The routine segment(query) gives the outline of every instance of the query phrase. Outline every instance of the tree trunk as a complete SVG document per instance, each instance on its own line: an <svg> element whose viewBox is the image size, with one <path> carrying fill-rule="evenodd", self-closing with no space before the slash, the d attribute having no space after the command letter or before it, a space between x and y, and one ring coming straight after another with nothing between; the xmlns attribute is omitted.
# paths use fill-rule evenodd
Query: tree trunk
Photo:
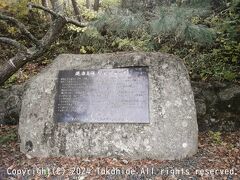
<svg viewBox="0 0 240 180"><path fill-rule="evenodd" d="M100 6L99 0L94 0L94 8L93 6L94 11L98 11L99 9L99 4Z"/></svg>
<svg viewBox="0 0 240 180"><path fill-rule="evenodd" d="M77 17L77 19L80 23L81 21L81 19L80 10L76 1L77 0L70 0L72 1L72 5L74 10L74 13Z"/></svg>
<svg viewBox="0 0 240 180"><path fill-rule="evenodd" d="M35 49L34 47L32 51L31 47L28 51L31 52L30 54L22 52L20 52L15 56L3 64L0 68L0 85L1 85L15 73L24 65L28 62L32 60L42 56L49 48L52 43L60 36L62 30L66 23L66 21L65 20L61 18L56 18L58 19L55 19L47 32L40 42L42 42L42 46L43 47Z"/></svg>
<svg viewBox="0 0 240 180"><path fill-rule="evenodd" d="M47 21L51 21L51 15L49 13L45 12L44 11L45 16L47 20ZM47 7L45 8L49 8L48 5L48 4L47 0L41 0L42 2L42 6Z"/></svg>
<svg viewBox="0 0 240 180"><path fill-rule="evenodd" d="M64 10L63 3L60 2L60 0L50 0L52 7L52 8L55 12L60 14L64 14Z"/></svg>
<svg viewBox="0 0 240 180"><path fill-rule="evenodd" d="M30 3L28 4L29 8L35 8L40 9L50 14L54 17L48 30L44 36L41 40L39 40L31 34L32 33L27 30L27 27L16 19L12 17L4 15L0 13L0 20L2 20L10 22L16 25L21 32L35 45L30 48L28 48L22 44L13 39L5 37L0 37L0 42L14 46L18 51L18 53L0 66L0 86L24 65L28 62L38 58L39 57L43 55L60 35L62 30L67 23L69 23L75 25L79 27L83 27L86 25L83 25L77 21L76 20L65 17L58 13L43 6L38 5Z"/></svg>
<svg viewBox="0 0 240 180"><path fill-rule="evenodd" d="M91 9L91 0L86 0L86 7L87 9Z"/></svg>
<svg viewBox="0 0 240 180"><path fill-rule="evenodd" d="M127 8L127 0L122 0L121 3L121 7L123 8Z"/></svg>
<svg viewBox="0 0 240 180"><path fill-rule="evenodd" d="M42 6L46 7L47 9L48 7L48 5L47 0L41 0L42 4Z"/></svg>

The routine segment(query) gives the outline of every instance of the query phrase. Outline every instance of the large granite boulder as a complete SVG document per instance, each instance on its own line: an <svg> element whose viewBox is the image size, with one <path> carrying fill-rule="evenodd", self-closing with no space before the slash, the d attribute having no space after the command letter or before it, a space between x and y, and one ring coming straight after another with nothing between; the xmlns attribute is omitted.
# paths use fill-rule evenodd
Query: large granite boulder
<svg viewBox="0 0 240 180"><path fill-rule="evenodd" d="M32 156L44 157L49 156L56 156L107 157L111 156L138 159L142 158L165 159L180 159L197 153L198 137L198 130L196 112L193 94L187 71L182 61L174 56L158 53L120 53L118 54L80 55L63 54L57 57L52 65L34 78L29 83L23 99L20 119L19 122L20 148L22 152ZM125 124L105 123L61 123L55 122L53 117L54 111L54 101L56 93L56 87L57 77L59 70L86 69L100 69L124 67L138 67L140 66L149 67L149 102L150 124L129 123Z"/></svg>
<svg viewBox="0 0 240 180"><path fill-rule="evenodd" d="M199 131L222 131L226 132L237 131L240 129L240 111L239 107L240 101L240 85L229 82L200 82L192 81L191 83L193 91L195 97L195 101L197 113L198 125ZM24 89L24 84L19 85L13 85L12 87L0 89L0 125L18 125L22 101L22 96ZM9 101L13 99L18 101ZM232 93L228 96L229 91ZM226 96L231 98L225 98Z"/></svg>

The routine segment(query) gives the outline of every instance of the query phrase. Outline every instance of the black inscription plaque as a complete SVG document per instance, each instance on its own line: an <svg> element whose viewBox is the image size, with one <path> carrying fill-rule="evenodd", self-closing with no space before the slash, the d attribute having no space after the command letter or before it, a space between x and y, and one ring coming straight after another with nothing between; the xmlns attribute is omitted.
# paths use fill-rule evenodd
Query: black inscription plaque
<svg viewBox="0 0 240 180"><path fill-rule="evenodd" d="M149 123L148 85L148 67L134 67L132 68L100 69L98 70L69 70L59 71L57 86L57 93L55 99L54 119L58 122L72 122L95 123Z"/></svg>

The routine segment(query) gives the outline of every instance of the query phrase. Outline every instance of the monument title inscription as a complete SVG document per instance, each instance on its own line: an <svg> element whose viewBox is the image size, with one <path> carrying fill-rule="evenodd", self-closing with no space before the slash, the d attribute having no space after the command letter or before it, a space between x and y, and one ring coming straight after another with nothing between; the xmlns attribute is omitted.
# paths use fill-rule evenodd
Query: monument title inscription
<svg viewBox="0 0 240 180"><path fill-rule="evenodd" d="M95 123L149 123L148 87L148 67L132 67L130 68L102 69L96 70L67 70L59 71L58 77L57 92L55 99L54 119L58 122L72 122Z"/></svg>

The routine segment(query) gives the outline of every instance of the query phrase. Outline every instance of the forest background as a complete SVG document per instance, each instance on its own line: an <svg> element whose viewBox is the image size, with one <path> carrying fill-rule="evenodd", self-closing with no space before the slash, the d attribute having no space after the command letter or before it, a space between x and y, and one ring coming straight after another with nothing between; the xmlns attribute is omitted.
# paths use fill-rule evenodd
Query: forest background
<svg viewBox="0 0 240 180"><path fill-rule="evenodd" d="M31 2L53 10L58 13L82 23L84 25L80 27L72 24L67 24L63 29L61 34L43 55L32 60L23 66L4 83L5 87L24 82L39 71L44 67L51 63L58 54L65 53L83 54L104 53L127 51L161 52L177 55L183 59L189 71L190 76L192 80L203 81L233 81L239 83L240 77L240 45L239 41L240 37L240 0L234 0L133 0L129 1L121 0L91 0L32 0ZM24 24L31 33L38 39L42 38L49 28L54 20L52 15L44 11L29 7L29 0L13 0L9 1L1 0L0 5L1 13L15 18ZM13 23L0 20L0 36L10 38L15 40L27 47L33 46L30 42ZM17 49L5 43L0 43L0 63L1 65L17 53Z"/></svg>

